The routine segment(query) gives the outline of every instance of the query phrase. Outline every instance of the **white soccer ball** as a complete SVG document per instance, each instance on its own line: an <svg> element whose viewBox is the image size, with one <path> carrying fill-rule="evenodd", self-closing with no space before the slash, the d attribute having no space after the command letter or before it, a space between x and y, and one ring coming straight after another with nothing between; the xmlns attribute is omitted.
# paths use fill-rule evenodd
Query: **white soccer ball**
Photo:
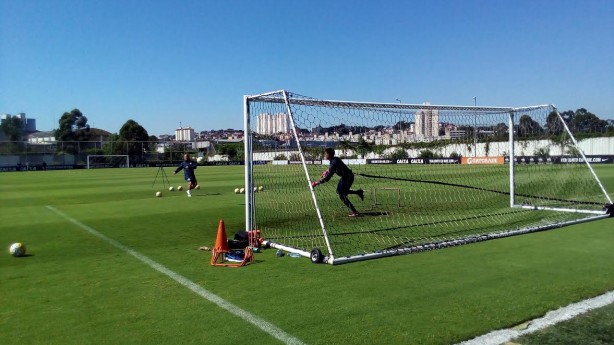
<svg viewBox="0 0 614 345"><path fill-rule="evenodd" d="M254 192L258 192L258 187L254 186L256 187L253 188Z"/></svg>
<svg viewBox="0 0 614 345"><path fill-rule="evenodd" d="M245 190L244 188L240 188L239 191L240 194L242 194L246 191Z"/></svg>
<svg viewBox="0 0 614 345"><path fill-rule="evenodd" d="M26 252L26 248L24 244L20 243L14 243L10 246L9 250L10 254L15 257L19 257L24 256Z"/></svg>
<svg viewBox="0 0 614 345"><path fill-rule="evenodd" d="M169 191L174 191L174 187L172 185L170 188L169 186Z"/></svg>
<svg viewBox="0 0 614 345"><path fill-rule="evenodd" d="M183 187L182 186L178 186L177 189L178 191L182 191L183 189Z"/></svg>
<svg viewBox="0 0 614 345"><path fill-rule="evenodd" d="M263 186L259 186L258 189L258 191L263 191L264 189L264 187Z"/></svg>
<svg viewBox="0 0 614 345"><path fill-rule="evenodd" d="M197 159L197 163L200 164L202 164L204 161L204 157L198 157Z"/></svg>
<svg viewBox="0 0 614 345"><path fill-rule="evenodd" d="M240 190L239 188L235 188L234 191L236 194L239 194Z"/></svg>
<svg viewBox="0 0 614 345"><path fill-rule="evenodd" d="M158 197L161 197L162 195L163 194L159 191L155 194L157 198Z"/></svg>

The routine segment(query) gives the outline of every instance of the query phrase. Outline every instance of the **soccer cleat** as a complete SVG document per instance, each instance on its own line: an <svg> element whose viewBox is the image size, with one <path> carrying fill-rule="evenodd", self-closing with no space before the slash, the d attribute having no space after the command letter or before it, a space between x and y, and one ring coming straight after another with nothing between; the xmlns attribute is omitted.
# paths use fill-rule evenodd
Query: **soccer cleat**
<svg viewBox="0 0 614 345"><path fill-rule="evenodd" d="M188 197L191 197L192 196L189 190L186 192Z"/></svg>
<svg viewBox="0 0 614 345"><path fill-rule="evenodd" d="M357 212L352 212L347 216L350 217L357 217L361 215Z"/></svg>
<svg viewBox="0 0 614 345"><path fill-rule="evenodd" d="M364 191L361 189L357 191L359 193L357 193L359 197L362 200L360 201L364 201Z"/></svg>

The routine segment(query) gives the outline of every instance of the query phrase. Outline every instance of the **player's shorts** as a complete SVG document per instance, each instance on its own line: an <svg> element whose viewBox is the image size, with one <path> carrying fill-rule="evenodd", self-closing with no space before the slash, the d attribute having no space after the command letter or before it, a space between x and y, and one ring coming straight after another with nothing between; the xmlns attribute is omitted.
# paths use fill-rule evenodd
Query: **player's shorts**
<svg viewBox="0 0 614 345"><path fill-rule="evenodd" d="M349 176L341 178L337 186L337 194L342 195L347 195L354 181L354 177L353 175L349 175Z"/></svg>

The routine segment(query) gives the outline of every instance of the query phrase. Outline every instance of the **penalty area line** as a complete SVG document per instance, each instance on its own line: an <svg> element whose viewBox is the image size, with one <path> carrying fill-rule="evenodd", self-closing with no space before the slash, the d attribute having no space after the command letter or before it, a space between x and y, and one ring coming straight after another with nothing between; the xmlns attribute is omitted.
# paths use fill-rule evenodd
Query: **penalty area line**
<svg viewBox="0 0 614 345"><path fill-rule="evenodd" d="M573 318L579 315L598 308L614 303L614 291L610 291L601 295L562 307L558 309L547 312L543 317L532 320L528 322L528 326L524 329L505 329L493 331L470 340L464 341L456 345L496 345L503 344L523 335L532 333L545 328Z"/></svg>
<svg viewBox="0 0 614 345"><path fill-rule="evenodd" d="M135 251L117 241L110 238L99 232L93 228L86 225L58 210L52 206L47 205L46 208L89 233L101 239L109 244L134 257L149 266L153 269L167 276L202 297L221 308L234 315L239 317L257 327L266 333L286 344L297 345L305 345L301 340L288 334L276 326L227 301L197 284L185 277L160 264L146 256Z"/></svg>

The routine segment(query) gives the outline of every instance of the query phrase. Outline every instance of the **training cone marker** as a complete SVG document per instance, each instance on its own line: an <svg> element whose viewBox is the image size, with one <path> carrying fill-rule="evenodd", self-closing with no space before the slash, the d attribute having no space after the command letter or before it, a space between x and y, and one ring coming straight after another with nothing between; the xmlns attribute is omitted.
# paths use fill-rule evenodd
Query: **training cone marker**
<svg viewBox="0 0 614 345"><path fill-rule="evenodd" d="M237 267L244 266L249 263L253 262L253 249L249 246L245 248L244 253L244 257L242 261L238 263L229 263L225 262L225 254L231 252L228 243L224 222L221 218L219 222L217 236L215 245L212 250L211 265L214 266Z"/></svg>
<svg viewBox="0 0 614 345"><path fill-rule="evenodd" d="M229 252L230 250L228 246L227 236L226 234L224 222L221 218L218 225L218 229L216 241L214 249L215 249L219 252Z"/></svg>

